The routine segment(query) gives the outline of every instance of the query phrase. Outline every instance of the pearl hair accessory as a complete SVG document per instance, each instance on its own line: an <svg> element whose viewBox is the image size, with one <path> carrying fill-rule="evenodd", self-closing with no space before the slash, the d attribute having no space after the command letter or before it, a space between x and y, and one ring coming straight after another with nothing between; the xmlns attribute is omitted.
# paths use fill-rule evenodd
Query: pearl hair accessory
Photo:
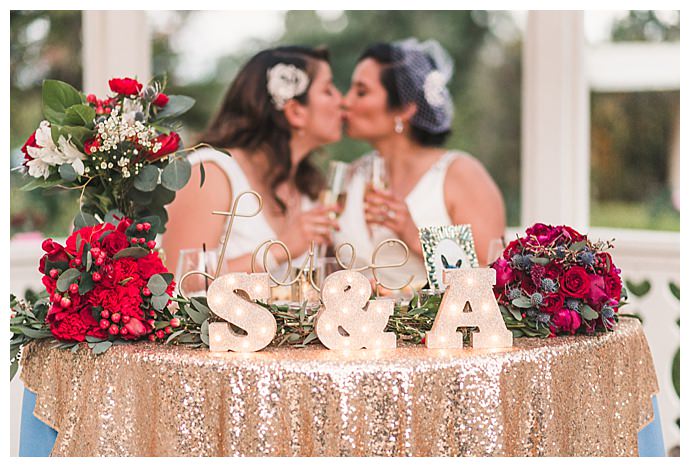
<svg viewBox="0 0 690 467"><path fill-rule="evenodd" d="M466 269L449 269L444 271L444 281L447 287L431 330L425 335L426 348L463 348L463 334L456 331L458 327L478 327L479 331L472 334L472 347L476 349L490 348L511 347L513 342L512 333L507 329L502 317L492 289L496 282L496 271L491 268L470 268ZM465 312L468 305L471 311Z"/></svg>
<svg viewBox="0 0 690 467"><path fill-rule="evenodd" d="M271 97L276 110L283 110L287 101L305 92L309 84L309 78L305 71L298 68L291 64L280 63L267 70L267 90Z"/></svg>

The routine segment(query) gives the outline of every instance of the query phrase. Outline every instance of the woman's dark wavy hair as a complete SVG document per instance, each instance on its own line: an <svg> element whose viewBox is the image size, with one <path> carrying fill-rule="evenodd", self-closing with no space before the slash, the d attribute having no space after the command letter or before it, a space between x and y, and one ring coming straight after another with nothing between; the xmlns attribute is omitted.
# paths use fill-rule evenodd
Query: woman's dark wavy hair
<svg viewBox="0 0 690 467"><path fill-rule="evenodd" d="M400 94L398 90L397 82L412 82L408 75L407 77L406 69L394 60L393 55L394 50L392 45L388 43L377 43L368 47L358 59L358 63L368 58L372 59L382 66L380 74L380 81L387 93L387 105L389 110L401 109L410 102L402 102ZM450 130L438 133L433 133L410 124L412 139L421 145L427 147L438 147L443 145L451 134ZM417 106L430 105L425 102L416 102Z"/></svg>
<svg viewBox="0 0 690 467"><path fill-rule="evenodd" d="M260 151L268 155L271 171L268 175L273 196L284 213L286 209L285 204L276 194L276 187L288 178L292 167L290 147L291 128L282 110L277 110L267 90L267 71L278 63L291 64L307 73L309 80L309 85L304 93L294 98L303 105L309 104L307 94L315 77L318 61L329 62L328 50L321 48L314 49L300 46L285 46L261 51L249 60L236 76L226 94L219 110L199 139L202 142L213 146L229 148L240 148L249 152ZM312 199L316 199L324 183L323 175L307 157L297 167L295 180L298 190Z"/></svg>

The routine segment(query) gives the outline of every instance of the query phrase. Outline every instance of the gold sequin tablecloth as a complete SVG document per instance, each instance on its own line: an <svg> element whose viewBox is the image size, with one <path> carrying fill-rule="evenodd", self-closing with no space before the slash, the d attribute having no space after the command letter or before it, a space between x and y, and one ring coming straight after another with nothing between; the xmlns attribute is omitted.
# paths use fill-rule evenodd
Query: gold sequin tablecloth
<svg viewBox="0 0 690 467"><path fill-rule="evenodd" d="M583 336L548 339L516 339L513 348L498 351L434 350L409 345L393 350L342 353L311 344L305 348L270 348L254 354L213 353L206 350L144 343L116 346L96 357L86 347L75 353L35 342L24 353L22 377L27 387L37 393L36 416L59 431L52 456L265 456L408 456L464 455L469 456L636 456L638 431L653 418L651 398L658 388L651 356L641 325L636 320L622 319L616 332L592 337Z"/></svg>

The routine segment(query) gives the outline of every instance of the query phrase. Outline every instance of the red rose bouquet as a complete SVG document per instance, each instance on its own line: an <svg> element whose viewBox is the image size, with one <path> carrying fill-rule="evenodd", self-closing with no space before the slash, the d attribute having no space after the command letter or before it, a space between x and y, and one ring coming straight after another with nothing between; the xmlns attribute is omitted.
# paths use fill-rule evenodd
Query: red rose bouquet
<svg viewBox="0 0 690 467"><path fill-rule="evenodd" d="M83 342L111 342L119 339L136 340L147 337L152 341L156 340L155 325L170 302L175 283L155 251L155 236L160 227L158 218L143 219L134 223L125 217L116 224L104 223L81 228L67 238L65 246L48 239L43 242L44 255L40 262L39 271L44 274L43 282L49 298L46 320L53 336L60 341Z"/></svg>
<svg viewBox="0 0 690 467"><path fill-rule="evenodd" d="M80 212L75 221L76 228L104 221L109 214L136 218L156 215L161 219L163 230L168 219L164 207L173 200L176 192L186 184L191 174L191 166L183 155L181 138L173 129L180 127L176 119L194 104L194 100L185 96L165 95L163 82L154 79L146 86L131 78L109 80L111 94L102 100L92 94L84 95L65 82L47 79L43 84L43 109L45 118L23 146L24 170L32 179L22 190L55 186L81 190Z"/></svg>
<svg viewBox="0 0 690 467"><path fill-rule="evenodd" d="M553 336L563 334L592 333L598 330L611 330L617 319L618 308L621 304L621 296L625 296L620 275L620 269L616 268L606 250L613 247L610 242L591 242L586 236L567 226L550 226L538 223L526 230L526 235L511 242L504 251L502 256L491 265L496 271L497 278L494 292L506 323L516 336Z"/></svg>

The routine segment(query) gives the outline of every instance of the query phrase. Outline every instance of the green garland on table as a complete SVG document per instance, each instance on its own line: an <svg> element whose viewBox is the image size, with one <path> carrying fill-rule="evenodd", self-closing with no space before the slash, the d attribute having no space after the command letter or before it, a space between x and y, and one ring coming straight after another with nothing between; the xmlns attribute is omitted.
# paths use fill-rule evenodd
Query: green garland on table
<svg viewBox="0 0 690 467"><path fill-rule="evenodd" d="M53 343L54 347L76 351L81 344L86 344L96 355L105 352L113 345L131 343L123 340L103 341L87 336L85 343L59 341L54 338L46 319L50 303L46 293L35 294L30 292L22 299L10 294L10 305L11 311L10 328L12 335L10 342L10 380L14 377L18 369L22 348L31 341L47 340ZM168 344L181 345L192 347L208 347L208 325L214 318L205 297L193 297L187 300L178 296L171 299L177 304L164 308L154 326L155 330L166 329L170 332L164 342ZM303 347L318 340L314 330L314 323L318 308L308 307L305 301L299 309L282 305L258 303L270 310L276 319L278 331L273 345ZM409 306L396 306L393 314L389 319L386 332L394 332L400 340L412 343L421 343L425 335L431 328L441 300L441 296L432 296L422 305L418 296L415 296ZM172 331L169 324L174 317L179 321L179 325Z"/></svg>

